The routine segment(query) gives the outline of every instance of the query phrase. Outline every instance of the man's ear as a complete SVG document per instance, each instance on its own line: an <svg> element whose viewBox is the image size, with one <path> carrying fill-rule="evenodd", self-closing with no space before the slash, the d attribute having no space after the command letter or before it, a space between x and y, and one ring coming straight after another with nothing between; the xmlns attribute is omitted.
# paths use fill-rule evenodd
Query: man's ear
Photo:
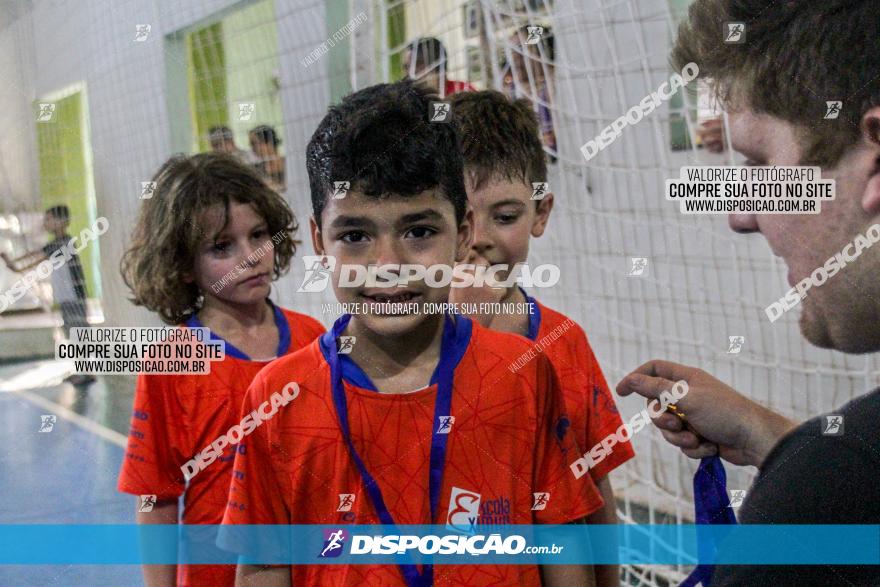
<svg viewBox="0 0 880 587"><path fill-rule="evenodd" d="M464 218L458 228L456 255L456 261L460 262L466 259L469 253L473 241L474 231L474 213L472 207L468 204Z"/></svg>
<svg viewBox="0 0 880 587"><path fill-rule="evenodd" d="M546 228L554 203L554 198L553 194L548 192L542 200L538 201L535 220L532 226L531 232L531 236L536 238L542 236Z"/></svg>
<svg viewBox="0 0 880 587"><path fill-rule="evenodd" d="M323 256L325 251L323 243L322 233L314 216L311 216L309 221L310 233L314 251L315 251L316 255Z"/></svg>
<svg viewBox="0 0 880 587"><path fill-rule="evenodd" d="M862 198L862 209L872 216L880 215L880 107L874 107L867 111L862 118L861 128L864 141L869 147L872 161L868 180Z"/></svg>

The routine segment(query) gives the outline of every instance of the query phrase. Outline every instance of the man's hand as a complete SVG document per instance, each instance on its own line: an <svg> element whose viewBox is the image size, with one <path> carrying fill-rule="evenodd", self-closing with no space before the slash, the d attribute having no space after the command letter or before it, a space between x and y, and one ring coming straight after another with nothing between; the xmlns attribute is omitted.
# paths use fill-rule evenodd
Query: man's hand
<svg viewBox="0 0 880 587"><path fill-rule="evenodd" d="M639 367L620 381L616 391L622 396L638 393L649 401L658 397L662 391L670 390L677 381L684 380L688 385L688 394L676 402L677 409L684 414L687 424L670 412L652 420L667 441L680 449L689 458L701 458L717 454L733 464L759 466L775 444L797 424L746 398L730 387L700 369L666 361L654 360Z"/></svg>

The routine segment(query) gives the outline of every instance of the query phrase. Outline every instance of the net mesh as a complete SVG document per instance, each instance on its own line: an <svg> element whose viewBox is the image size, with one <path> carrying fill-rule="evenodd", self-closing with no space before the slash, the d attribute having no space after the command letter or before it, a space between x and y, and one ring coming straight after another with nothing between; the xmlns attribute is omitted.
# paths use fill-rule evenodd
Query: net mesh
<svg viewBox="0 0 880 587"><path fill-rule="evenodd" d="M583 326L611 385L648 359L662 358L702 367L750 397L798 421L834 408L863 392L876 377L878 367L872 359L819 350L806 344L799 334L795 311L771 325L762 310L788 290L783 263L774 258L762 238L734 235L723 216L684 216L663 195L664 182L685 165L739 164L729 147L720 155L702 150L696 130L705 119L719 116L704 87L695 95L678 95L635 124L626 127L616 141L587 161L580 147L654 91L672 75L668 54L687 2L648 1L464 2L447 0L442 2L403 1L376 5L388 13L402 6L407 16L403 42L379 41L387 54L405 53L412 38L430 36L440 39L448 49L447 76L530 100L541 122L544 146L552 161L549 180L556 204L546 234L532 244L530 263L558 263L562 274L560 286L535 292L545 303L571 316ZM652 428L634 437L635 459L612 474L621 519L630 523L678 523L694 521L692 480L697 463L680 455ZM627 584L675 585L690 568L678 566L624 567ZM727 465L730 489L748 489L755 471ZM643 400L619 399L621 413L626 419L644 407Z"/></svg>

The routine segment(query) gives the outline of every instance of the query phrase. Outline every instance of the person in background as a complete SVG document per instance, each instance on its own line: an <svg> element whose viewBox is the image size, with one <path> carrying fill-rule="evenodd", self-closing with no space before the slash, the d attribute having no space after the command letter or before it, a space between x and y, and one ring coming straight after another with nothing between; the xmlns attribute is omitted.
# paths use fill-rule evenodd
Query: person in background
<svg viewBox="0 0 880 587"><path fill-rule="evenodd" d="M507 60L503 82L504 93L511 99L525 99L530 103L538 116L540 135L545 148L549 150L551 163L556 161L557 144L551 109L554 102L554 85L555 37L550 27L528 25L520 28L510 36L510 54Z"/></svg>
<svg viewBox="0 0 880 587"><path fill-rule="evenodd" d="M708 152L715 153L722 153L725 149L725 138L722 118L720 117L708 119L701 122L698 127L696 132L701 144Z"/></svg>
<svg viewBox="0 0 880 587"><path fill-rule="evenodd" d="M412 41L404 51L402 64L404 77L416 80L425 83L443 98L458 92L476 90L469 82L449 79L446 74L447 62L447 52L441 41L433 37L422 37Z"/></svg>
<svg viewBox="0 0 880 587"><path fill-rule="evenodd" d="M209 131L209 140L212 152L219 153L223 153L235 156L244 163L248 165L253 165L258 161L253 153L237 147L232 130L227 126L214 126Z"/></svg>
<svg viewBox="0 0 880 587"><path fill-rule="evenodd" d="M9 268L17 272L25 272L48 260L57 250L64 250L66 259L64 265L51 273L52 287L54 302L60 306L65 336L69 338L71 327L88 327L86 302L87 296L84 273L77 252L69 244L72 238L67 232L70 221L70 211L67 205L56 205L46 210L43 221L43 226L46 231L52 233L54 239L40 249L29 252L10 260L4 252L0 255ZM96 381L92 375L76 374L65 379L76 385L84 385Z"/></svg>
<svg viewBox="0 0 880 587"><path fill-rule="evenodd" d="M280 155L278 151L281 140L272 126L262 125L250 130L249 136L255 168L262 174L272 188L279 192L283 192L286 188L285 181L285 158Z"/></svg>

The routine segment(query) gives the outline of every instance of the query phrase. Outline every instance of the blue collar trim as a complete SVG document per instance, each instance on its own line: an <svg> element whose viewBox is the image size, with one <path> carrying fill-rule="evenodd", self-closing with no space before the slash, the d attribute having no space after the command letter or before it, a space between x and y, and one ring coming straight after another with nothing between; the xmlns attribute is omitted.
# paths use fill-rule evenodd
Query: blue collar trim
<svg viewBox="0 0 880 587"><path fill-rule="evenodd" d="M528 331L526 335L529 340L536 340L541 326L541 310L535 299L529 296L524 289L520 288L521 291L532 308L529 315L529 322Z"/></svg>
<svg viewBox="0 0 880 587"><path fill-rule="evenodd" d="M447 314L447 321L444 325L444 329L453 323L454 333L454 341L450 350L441 349L441 352L452 352L453 369L457 366L467 350L472 333L472 322L469 318L456 314ZM347 355L339 355L343 379L350 384L365 389L377 392L379 391L368 376L358 364ZM331 329L319 338L320 349L326 361L331 348L335 348ZM429 385L435 385L438 381L439 362L433 373ZM454 320L449 320L450 316L454 316Z"/></svg>
<svg viewBox="0 0 880 587"><path fill-rule="evenodd" d="M287 353L290 346L291 338L290 326L284 314L279 307L267 299L267 303L272 307L274 316L274 321L279 333L279 343L276 356L279 357ZM224 343L225 350L225 354L238 359L248 361L254 360L242 351L212 331L209 331L211 340ZM184 324L191 328L204 328L204 326L194 313Z"/></svg>

